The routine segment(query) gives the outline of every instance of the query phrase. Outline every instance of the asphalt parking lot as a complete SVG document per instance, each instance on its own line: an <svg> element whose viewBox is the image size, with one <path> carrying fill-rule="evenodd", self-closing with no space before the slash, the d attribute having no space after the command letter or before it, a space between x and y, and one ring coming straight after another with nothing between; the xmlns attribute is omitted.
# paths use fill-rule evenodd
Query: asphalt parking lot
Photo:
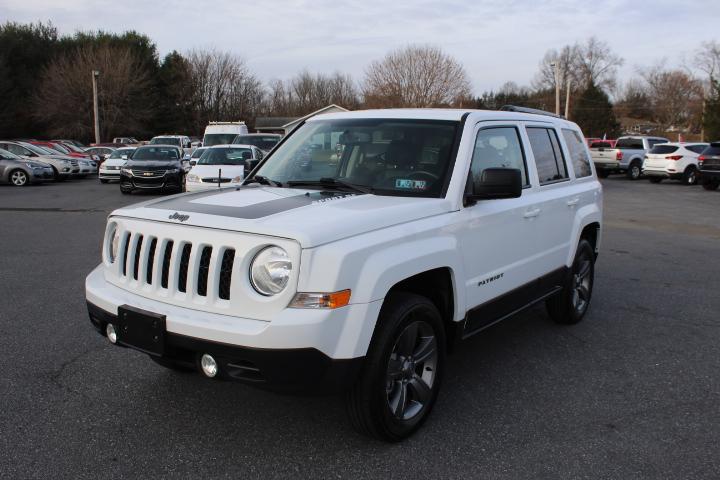
<svg viewBox="0 0 720 480"><path fill-rule="evenodd" d="M716 478L720 475L720 294L720 193L668 182L657 185L614 177L605 180L605 228L591 310L581 325L555 326L539 306L464 343L450 358L447 378L433 414L418 434L402 444L389 445L360 437L348 425L340 398L281 396L234 383L210 381L196 375L175 373L157 366L140 353L112 346L92 330L85 309L84 278L99 261L105 218L115 207L150 198L146 195L122 196L116 184L102 185L91 179L23 188L0 187L0 476L4 478L258 477L421 478Z"/></svg>

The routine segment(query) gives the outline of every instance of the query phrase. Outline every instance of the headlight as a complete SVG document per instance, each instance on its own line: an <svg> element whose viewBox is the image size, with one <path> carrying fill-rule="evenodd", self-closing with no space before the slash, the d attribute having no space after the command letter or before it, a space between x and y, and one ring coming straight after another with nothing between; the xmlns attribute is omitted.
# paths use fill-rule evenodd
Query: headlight
<svg viewBox="0 0 720 480"><path fill-rule="evenodd" d="M280 247L276 246L270 246L260 251L253 260L250 267L250 275L251 283L257 292L265 296L270 296L275 295L283 291L289 280L292 269L292 263L286 251Z"/></svg>
<svg viewBox="0 0 720 480"><path fill-rule="evenodd" d="M187 177L187 181L190 182L200 182L200 177L197 175L193 174L189 174Z"/></svg>
<svg viewBox="0 0 720 480"><path fill-rule="evenodd" d="M128 175L132 175L132 173L131 169L125 168L121 168L121 173Z"/></svg>
<svg viewBox="0 0 720 480"><path fill-rule="evenodd" d="M111 263L114 263L117 257L117 252L118 252L120 236L118 231L117 224L113 223L108 233L108 238L110 238L110 242L108 252L109 259Z"/></svg>

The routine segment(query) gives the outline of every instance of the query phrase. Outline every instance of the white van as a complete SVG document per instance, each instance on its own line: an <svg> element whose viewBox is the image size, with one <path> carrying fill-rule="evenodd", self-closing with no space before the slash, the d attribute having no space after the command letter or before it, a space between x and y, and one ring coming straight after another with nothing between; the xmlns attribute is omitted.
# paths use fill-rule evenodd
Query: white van
<svg viewBox="0 0 720 480"><path fill-rule="evenodd" d="M232 144L233 141L236 136L242 134L248 134L248 129L244 122L210 122L205 130L203 140L203 146L208 147L218 145Z"/></svg>

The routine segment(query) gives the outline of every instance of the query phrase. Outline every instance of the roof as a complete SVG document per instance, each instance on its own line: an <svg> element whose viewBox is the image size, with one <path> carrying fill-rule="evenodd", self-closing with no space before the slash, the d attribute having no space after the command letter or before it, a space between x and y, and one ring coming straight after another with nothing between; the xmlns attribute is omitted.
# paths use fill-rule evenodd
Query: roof
<svg viewBox="0 0 720 480"><path fill-rule="evenodd" d="M317 115L310 121L329 119L377 118L396 119L440 120L449 121L460 121L465 114L475 114L478 119L493 120L529 120L548 123L558 123L572 125L571 121L553 116L529 113L508 111L462 109L408 108L404 109L383 109L350 111Z"/></svg>

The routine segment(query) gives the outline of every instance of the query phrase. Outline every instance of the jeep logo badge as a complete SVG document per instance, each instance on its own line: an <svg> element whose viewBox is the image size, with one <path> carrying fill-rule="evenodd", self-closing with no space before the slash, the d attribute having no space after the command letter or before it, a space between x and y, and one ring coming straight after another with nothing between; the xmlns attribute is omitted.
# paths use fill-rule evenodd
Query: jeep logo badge
<svg viewBox="0 0 720 480"><path fill-rule="evenodd" d="M184 222L189 219L189 215L181 214L180 213L176 212L174 213L168 217L171 220L179 220L180 222Z"/></svg>

